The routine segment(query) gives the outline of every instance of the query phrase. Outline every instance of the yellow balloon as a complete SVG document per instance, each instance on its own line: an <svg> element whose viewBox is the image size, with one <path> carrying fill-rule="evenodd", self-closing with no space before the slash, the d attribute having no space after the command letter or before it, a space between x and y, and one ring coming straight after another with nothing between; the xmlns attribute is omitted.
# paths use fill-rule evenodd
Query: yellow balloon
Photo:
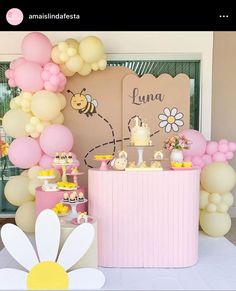
<svg viewBox="0 0 236 291"><path fill-rule="evenodd" d="M217 207L217 211L223 213L227 212L229 207L228 206L225 202L222 202L218 204Z"/></svg>
<svg viewBox="0 0 236 291"><path fill-rule="evenodd" d="M69 58L69 59L66 63L66 67L72 72L77 72L81 70L83 65L83 60L79 55L75 55L75 56Z"/></svg>
<svg viewBox="0 0 236 291"><path fill-rule="evenodd" d="M31 179L36 179L38 175L38 172L43 169L42 167L38 166L35 166L31 167L28 171L28 177Z"/></svg>
<svg viewBox="0 0 236 291"><path fill-rule="evenodd" d="M70 77L68 76L72 76L76 73L75 72L71 72L66 66L65 64L61 64L60 67L60 68L64 75Z"/></svg>
<svg viewBox="0 0 236 291"><path fill-rule="evenodd" d="M36 188L41 186L43 185L43 181L36 178L37 179L33 179L29 181L28 189L31 195L35 196L35 190Z"/></svg>
<svg viewBox="0 0 236 291"><path fill-rule="evenodd" d="M29 133L33 133L35 130L35 125L31 124L33 123L28 123L25 127L26 132Z"/></svg>
<svg viewBox="0 0 236 291"><path fill-rule="evenodd" d="M25 171L22 171L20 175L23 176L27 176L28 178L28 170L23 170Z"/></svg>
<svg viewBox="0 0 236 291"><path fill-rule="evenodd" d="M31 116L30 122L31 124L36 125L39 123L40 123L40 119L34 116L32 118Z"/></svg>
<svg viewBox="0 0 236 291"><path fill-rule="evenodd" d="M15 138L19 137L28 136L28 134L25 129L26 125L30 122L31 115L25 112L20 109L12 109L7 112L6 113L3 118L2 123L3 128L8 135Z"/></svg>
<svg viewBox="0 0 236 291"><path fill-rule="evenodd" d="M58 47L60 51L66 51L68 48L68 44L64 41L58 43Z"/></svg>
<svg viewBox="0 0 236 291"><path fill-rule="evenodd" d="M217 193L212 193L211 195L210 193L209 200L209 201L215 204L217 204L221 202L221 194Z"/></svg>
<svg viewBox="0 0 236 291"><path fill-rule="evenodd" d="M85 62L82 68L78 73L83 76L85 76L91 73L91 69L92 70L90 65L86 63Z"/></svg>
<svg viewBox="0 0 236 291"><path fill-rule="evenodd" d="M202 186L206 189L206 191L213 193L213 192L222 193L227 192L232 190L235 184L236 180L235 172L233 168L228 164L223 162L214 162L207 165L202 169L201 174L201 182Z"/></svg>
<svg viewBox="0 0 236 291"><path fill-rule="evenodd" d="M77 50L79 47L79 42L76 40L72 38L68 38L70 39L66 39L66 43L70 46L69 47L75 48Z"/></svg>
<svg viewBox="0 0 236 291"><path fill-rule="evenodd" d="M203 190L201 191L200 192L200 201L199 199L200 205L200 209L204 209L208 203L208 199L209 193Z"/></svg>
<svg viewBox="0 0 236 291"><path fill-rule="evenodd" d="M103 44L100 39L94 36L90 36L85 38L80 42L79 51L79 53L82 58L85 62L90 64L98 62L103 57L104 53L104 48Z"/></svg>
<svg viewBox="0 0 236 291"><path fill-rule="evenodd" d="M17 104L14 99L16 98L13 98L10 102L10 109L19 109L20 107L21 106Z"/></svg>
<svg viewBox="0 0 236 291"><path fill-rule="evenodd" d="M234 199L234 198L231 192L227 192L223 194L222 195L222 199L228 206L229 207L233 205Z"/></svg>
<svg viewBox="0 0 236 291"><path fill-rule="evenodd" d="M53 124L63 124L64 120L64 115L60 112L58 116L54 119L52 121Z"/></svg>
<svg viewBox="0 0 236 291"><path fill-rule="evenodd" d="M56 94L45 90L42 90L35 93L32 98L31 109L35 116L42 120L47 121L49 121L57 117L60 112L61 106L60 102Z"/></svg>
<svg viewBox="0 0 236 291"><path fill-rule="evenodd" d="M213 213L209 213L204 210L200 212L200 225L204 232L211 236L216 237L224 236L230 229L231 227L231 219L228 213L219 213L217 212Z"/></svg>
<svg viewBox="0 0 236 291"><path fill-rule="evenodd" d="M99 67L97 63L93 63L91 66L91 68L94 72L95 71L99 70Z"/></svg>
<svg viewBox="0 0 236 291"><path fill-rule="evenodd" d="M207 203L206 210L211 213L216 212L216 210L217 208L215 204L211 203L209 203L208 205Z"/></svg>
<svg viewBox="0 0 236 291"><path fill-rule="evenodd" d="M16 212L15 217L15 221L18 227L22 229L25 232L31 233L34 232L35 226L36 217L35 210L35 202L33 202L29 201L31 202L26 202L19 207Z"/></svg>
<svg viewBox="0 0 236 291"><path fill-rule="evenodd" d="M104 70L105 69L107 65L107 61L105 59L101 59L98 63L99 68L100 70Z"/></svg>
<svg viewBox="0 0 236 291"><path fill-rule="evenodd" d="M6 197L6 198L12 205L19 206L23 204L25 202L34 200L34 196L32 196L28 190L29 181L30 181L28 177L23 175L19 175L21 176L16 176L10 179L5 186L4 193Z"/></svg>
<svg viewBox="0 0 236 291"><path fill-rule="evenodd" d="M66 106L67 100L66 102L66 97L61 93L56 93L56 95L57 95L61 106L61 110L63 110Z"/></svg>
<svg viewBox="0 0 236 291"><path fill-rule="evenodd" d="M60 53L59 48L58 50L58 46L56 46L52 49L51 56L51 57L53 61L54 62L58 64L62 64L63 63L60 59L59 57Z"/></svg>

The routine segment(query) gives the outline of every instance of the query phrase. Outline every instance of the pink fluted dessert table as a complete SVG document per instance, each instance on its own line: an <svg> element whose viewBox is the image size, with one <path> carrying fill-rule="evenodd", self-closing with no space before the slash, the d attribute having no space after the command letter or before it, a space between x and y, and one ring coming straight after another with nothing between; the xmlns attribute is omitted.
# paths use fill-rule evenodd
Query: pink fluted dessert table
<svg viewBox="0 0 236 291"><path fill-rule="evenodd" d="M149 172L141 171L137 172L117 171L101 171L94 169L89 169L88 182L89 214L97 218L98 224L98 252L99 266L110 267L186 267L194 265L198 259L198 235L200 170L196 168L183 171L168 170Z"/></svg>

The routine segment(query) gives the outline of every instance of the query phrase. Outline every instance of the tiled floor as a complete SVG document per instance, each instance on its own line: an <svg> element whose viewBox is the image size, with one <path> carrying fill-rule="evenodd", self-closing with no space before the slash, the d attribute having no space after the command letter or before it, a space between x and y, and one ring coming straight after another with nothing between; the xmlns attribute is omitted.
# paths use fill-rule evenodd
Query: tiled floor
<svg viewBox="0 0 236 291"><path fill-rule="evenodd" d="M227 233L225 237L231 242L235 245L236 245L236 218L232 218L232 225L231 230ZM14 219L0 219L0 227L6 223L14 223ZM0 238L0 251L3 247L2 242Z"/></svg>

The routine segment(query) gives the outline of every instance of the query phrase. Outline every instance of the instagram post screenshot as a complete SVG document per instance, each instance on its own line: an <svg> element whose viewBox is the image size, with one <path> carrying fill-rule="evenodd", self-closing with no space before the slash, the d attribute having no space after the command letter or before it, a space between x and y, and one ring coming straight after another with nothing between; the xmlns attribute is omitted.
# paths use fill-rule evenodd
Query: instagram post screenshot
<svg viewBox="0 0 236 291"><path fill-rule="evenodd" d="M199 3L99 2L64 3L65 8L49 3L43 9L43 4L8 1L0 1L0 290L205 290L236 290L236 58L236 13L231 6L214 4L209 10Z"/></svg>

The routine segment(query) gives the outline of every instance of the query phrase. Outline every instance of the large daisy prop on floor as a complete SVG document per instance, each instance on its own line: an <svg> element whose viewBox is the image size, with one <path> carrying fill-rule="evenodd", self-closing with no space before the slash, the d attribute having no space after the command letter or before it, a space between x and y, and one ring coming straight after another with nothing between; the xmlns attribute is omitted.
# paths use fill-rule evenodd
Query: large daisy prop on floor
<svg viewBox="0 0 236 291"><path fill-rule="evenodd" d="M176 132L180 129L178 128L184 125L184 123L181 119L183 118L183 113L179 112L178 113L178 109L174 107L171 109L167 108L164 108L163 112L164 113L159 115L159 119L162 121L158 124L161 128L165 128L165 132L168 133L172 130L175 132Z"/></svg>
<svg viewBox="0 0 236 291"><path fill-rule="evenodd" d="M15 260L23 266L29 272L8 268L0 270L0 290L72 290L99 289L105 284L105 278L102 272L96 269L90 268L82 268L69 272L65 272L81 259L89 248L93 241L94 237L94 229L91 224L85 223L75 228L67 239L58 255L60 236L60 223L56 214L51 210L44 210L37 218L35 229L35 237L37 250L37 254L28 238L20 228L12 224L7 224L2 227L1 232L2 240L7 250Z"/></svg>

